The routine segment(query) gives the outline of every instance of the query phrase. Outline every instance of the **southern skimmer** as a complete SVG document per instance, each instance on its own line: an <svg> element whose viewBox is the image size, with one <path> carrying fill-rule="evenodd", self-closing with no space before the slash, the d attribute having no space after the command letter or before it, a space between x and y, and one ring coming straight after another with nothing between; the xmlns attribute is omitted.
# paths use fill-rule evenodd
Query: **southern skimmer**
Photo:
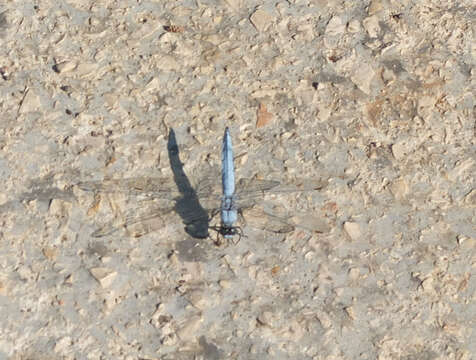
<svg viewBox="0 0 476 360"><path fill-rule="evenodd" d="M145 212L134 209L121 220L114 219L106 223L94 232L91 236L100 237L111 234L122 228L141 228L133 231L137 237L159 229L165 224L161 220L167 213L176 212L182 219L187 233L196 238L207 238L209 229L215 230L226 239L242 234L241 228L234 225L238 213L242 214L247 225L257 228L279 233L291 232L296 224L281 210L279 214L275 208L263 206L263 199L268 195L272 194L318 190L326 185L327 181L307 179L296 181L292 184L283 184L278 181L253 178L234 181L233 155L231 147L231 138L227 128L223 141L222 156L222 177L208 176L201 179L193 187L183 170L173 129L170 133L168 144L169 159L173 174L173 179L160 177L136 177L120 179L108 179L100 181L88 181L77 183L80 189L97 193L120 193L145 198L152 201L157 199L173 201L173 205L148 208ZM221 216L221 224L210 227L210 222L219 212Z"/></svg>

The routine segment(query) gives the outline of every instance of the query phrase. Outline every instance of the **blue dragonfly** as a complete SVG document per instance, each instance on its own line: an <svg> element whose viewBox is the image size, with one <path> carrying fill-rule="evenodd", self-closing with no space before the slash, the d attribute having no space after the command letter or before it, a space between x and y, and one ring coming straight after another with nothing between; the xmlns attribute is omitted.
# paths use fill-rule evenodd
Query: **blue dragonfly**
<svg viewBox="0 0 476 360"><path fill-rule="evenodd" d="M305 179L292 184L282 184L278 181L257 179L240 179L235 184L235 176L232 144L230 132L226 127L222 148L222 170L221 183L217 177L211 176L200 179L193 187L185 174L179 157L177 144L173 130L170 131L168 145L169 159L173 174L173 179L156 177L139 177L80 182L78 186L83 190L98 193L121 193L143 197L147 201L166 200L174 202L172 206L160 206L144 211L135 208L121 220L113 219L102 226L91 235L95 237L102 237L113 233L122 228L130 229L134 226L140 230L134 230L134 236L140 236L159 229L165 225L163 218L167 213L175 212L182 218L187 233L195 238L208 238L210 229L216 231L218 236L216 243L220 244L219 235L226 240L232 240L238 234L238 240L244 235L241 227L234 225L238 220L238 214L243 214L246 210L246 223L254 227L278 233L292 232L295 225L285 213L277 214L275 209L256 207L269 194L318 190L325 186L326 181ZM219 212L221 220L219 225L210 226L210 222Z"/></svg>
<svg viewBox="0 0 476 360"><path fill-rule="evenodd" d="M220 215L221 213L221 225L215 230L226 239L232 239L237 233L241 239L242 233L241 228L234 225L238 218L238 210L235 203L235 182L234 163L231 136L228 127L225 130L222 149L222 184L223 196L221 202Z"/></svg>

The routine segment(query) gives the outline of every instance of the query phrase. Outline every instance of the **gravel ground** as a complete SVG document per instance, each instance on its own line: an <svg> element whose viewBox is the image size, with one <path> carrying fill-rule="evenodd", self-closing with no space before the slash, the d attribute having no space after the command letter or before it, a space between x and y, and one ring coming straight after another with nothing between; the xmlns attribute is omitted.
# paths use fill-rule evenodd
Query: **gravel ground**
<svg viewBox="0 0 476 360"><path fill-rule="evenodd" d="M0 181L0 359L342 359L467 360L476 358L476 237L475 8L473 1L299 1L267 1L259 6L247 0L203 1L112 1L72 0L68 2L11 0L0 4ZM137 177L176 181L178 172L197 189L204 179L219 178L221 140L225 126L230 126L235 148L235 164L239 177L276 180L290 187L304 180L322 182L320 190L266 194L262 206L292 217L295 229L288 233L271 232L251 225L266 218L255 213L242 223L246 238L217 247L212 238L193 237L184 224L186 216L172 211L155 218L159 210L175 205L170 199L155 199L133 188L128 191L88 191L78 183ZM117 230L94 236L109 226ZM179 147L171 152L173 136Z"/></svg>

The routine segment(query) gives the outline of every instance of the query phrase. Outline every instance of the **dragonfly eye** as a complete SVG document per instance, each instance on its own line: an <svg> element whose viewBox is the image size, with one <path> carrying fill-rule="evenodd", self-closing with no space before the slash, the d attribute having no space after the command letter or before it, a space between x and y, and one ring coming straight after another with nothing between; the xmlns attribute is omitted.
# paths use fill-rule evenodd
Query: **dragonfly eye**
<svg viewBox="0 0 476 360"><path fill-rule="evenodd" d="M232 229L234 228L224 228L223 230L223 234L226 235L233 235L234 230Z"/></svg>
<svg viewBox="0 0 476 360"><path fill-rule="evenodd" d="M236 235L241 235L242 233L242 231L240 227L236 226L231 226L233 227L222 227L220 232L222 236L228 237L232 237Z"/></svg>

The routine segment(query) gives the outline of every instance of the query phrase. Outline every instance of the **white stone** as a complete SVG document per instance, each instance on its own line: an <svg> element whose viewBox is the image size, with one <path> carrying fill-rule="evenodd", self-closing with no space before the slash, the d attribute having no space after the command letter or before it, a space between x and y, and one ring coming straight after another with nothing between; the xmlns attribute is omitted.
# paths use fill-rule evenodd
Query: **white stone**
<svg viewBox="0 0 476 360"><path fill-rule="evenodd" d="M73 70L77 67L77 63L70 61L66 61L56 64L56 68L59 73L63 73L68 72Z"/></svg>
<svg viewBox="0 0 476 360"><path fill-rule="evenodd" d="M218 282L221 288L225 289L229 289L231 286L231 282L228 280L221 280Z"/></svg>
<svg viewBox="0 0 476 360"><path fill-rule="evenodd" d="M30 90L26 90L27 92L22 101L19 113L27 113L37 111L41 108L40 98L36 95L34 91Z"/></svg>
<svg viewBox="0 0 476 360"><path fill-rule="evenodd" d="M395 158L395 159L399 160L405 157L408 153L408 147L405 143L401 142L400 143L396 143L392 145L392 153Z"/></svg>
<svg viewBox="0 0 476 360"><path fill-rule="evenodd" d="M355 280L359 277L360 273L360 272L359 268L351 268L348 272L350 278L354 280Z"/></svg>
<svg viewBox="0 0 476 360"><path fill-rule="evenodd" d="M354 19L349 22L347 26L347 30L351 33L356 33L360 31L361 29L361 25L359 21Z"/></svg>
<svg viewBox="0 0 476 360"><path fill-rule="evenodd" d="M379 12L384 8L384 3L383 5L382 0L374 0L369 4L368 9L368 14L371 15L375 14ZM387 5L386 3L385 5Z"/></svg>
<svg viewBox="0 0 476 360"><path fill-rule="evenodd" d="M178 340L176 334L172 333L165 336L161 339L162 344L168 346L172 346L176 344Z"/></svg>
<svg viewBox="0 0 476 360"><path fill-rule="evenodd" d="M350 319L355 320L355 314L354 310L352 306L347 306L349 307L345 307L344 310L346 312Z"/></svg>
<svg viewBox="0 0 476 360"><path fill-rule="evenodd" d="M195 290L187 293L187 298L193 306L201 310L205 310L205 309L209 308L209 304L210 302L208 297L200 290Z"/></svg>
<svg viewBox="0 0 476 360"><path fill-rule="evenodd" d="M106 288L110 286L114 280L118 273L110 269L101 267L96 267L98 268L94 268L90 269L90 272L93 277L98 281L103 288Z"/></svg>
<svg viewBox="0 0 476 360"><path fill-rule="evenodd" d="M201 316L195 316L193 317L192 317L186 322L182 328L177 331L177 334L181 340L185 340L190 339L195 337L197 331L200 327L201 323L203 320Z"/></svg>
<svg viewBox="0 0 476 360"><path fill-rule="evenodd" d="M356 240L360 239L360 238L362 235L361 231L360 226L358 223L352 222L345 222L344 225L344 229L351 239L355 241Z"/></svg>
<svg viewBox="0 0 476 360"><path fill-rule="evenodd" d="M465 203L474 205L475 203L476 205L476 189L473 189L466 195L464 199Z"/></svg>
<svg viewBox="0 0 476 360"><path fill-rule="evenodd" d="M179 68L179 65L174 57L170 55L163 55L158 61L157 66L162 70L170 71L171 70L175 70Z"/></svg>
<svg viewBox="0 0 476 360"><path fill-rule="evenodd" d="M71 208L72 207L71 203L65 201L60 199L53 199L51 202L48 210L51 215L54 215L58 217L64 217L68 215Z"/></svg>
<svg viewBox="0 0 476 360"><path fill-rule="evenodd" d="M97 72L99 68L97 64L93 63L80 63L75 70L75 74L76 74L80 76L85 76L90 74L94 72L94 73Z"/></svg>
<svg viewBox="0 0 476 360"><path fill-rule="evenodd" d="M421 282L421 285L422 289L426 292L433 292L434 289L433 284L433 278L431 277L429 277L425 279Z"/></svg>
<svg viewBox="0 0 476 360"><path fill-rule="evenodd" d="M472 171L470 169L474 167L475 162L473 158L469 158L464 161L459 162L450 172L449 170L448 176L451 181L456 181L463 176L465 172L471 173L470 172Z"/></svg>
<svg viewBox="0 0 476 360"><path fill-rule="evenodd" d="M400 200L404 198L408 194L409 190L409 188L407 182L403 179L399 179L395 181L391 185L390 189L395 198Z"/></svg>
<svg viewBox="0 0 476 360"><path fill-rule="evenodd" d="M250 20L253 25L259 32L263 32L267 30L267 29L271 24L274 18L268 13L264 10L258 9L251 15Z"/></svg>
<svg viewBox="0 0 476 360"><path fill-rule="evenodd" d="M275 321L275 319L272 313L268 311L265 311L258 315L257 319L260 324L265 325L270 327L274 327Z"/></svg>
<svg viewBox="0 0 476 360"><path fill-rule="evenodd" d="M371 84L375 76L375 72L374 67L367 63L356 68L354 75L351 78L352 82L362 91L368 95L372 94L371 93Z"/></svg>
<svg viewBox="0 0 476 360"><path fill-rule="evenodd" d="M333 36L335 35L339 35L345 32L346 28L346 24L344 24L341 18L336 16L334 16L329 22L326 28L326 34L329 35Z"/></svg>
<svg viewBox="0 0 476 360"><path fill-rule="evenodd" d="M54 348L55 353L56 352L63 352L66 350L71 346L72 342L71 338L72 337L66 336L57 341Z"/></svg>
<svg viewBox="0 0 476 360"><path fill-rule="evenodd" d="M371 16L364 19L363 24L364 27L371 38L375 38L379 36L378 35L381 29L380 30L379 20L377 16Z"/></svg>
<svg viewBox="0 0 476 360"><path fill-rule="evenodd" d="M225 0L229 7L236 11L240 9L242 6L242 0Z"/></svg>

